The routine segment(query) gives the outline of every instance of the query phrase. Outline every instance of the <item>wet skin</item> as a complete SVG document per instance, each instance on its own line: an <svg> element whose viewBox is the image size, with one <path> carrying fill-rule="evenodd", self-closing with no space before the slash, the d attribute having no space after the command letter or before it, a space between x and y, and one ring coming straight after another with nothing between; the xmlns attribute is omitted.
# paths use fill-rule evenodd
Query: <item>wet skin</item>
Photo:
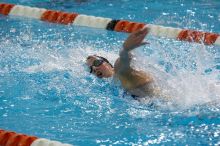
<svg viewBox="0 0 220 146"><path fill-rule="evenodd" d="M98 77L102 78L106 78L114 76L121 81L122 86L129 92L133 94L138 96L142 96L149 95L151 91L150 87L153 82L153 78L148 73L141 71L133 69L130 65L132 57L130 51L134 49L143 45L148 44L147 42L143 42L143 41L145 37L148 33L149 32L148 28L144 28L131 34L130 35L126 40L123 45L123 47L121 51L120 52L119 57L116 61L114 65L114 68L110 65L108 63L104 62L99 66L95 67L94 65L92 68L93 72L92 73ZM94 55L88 57L87 62L87 66L91 67L96 59L99 59Z"/></svg>

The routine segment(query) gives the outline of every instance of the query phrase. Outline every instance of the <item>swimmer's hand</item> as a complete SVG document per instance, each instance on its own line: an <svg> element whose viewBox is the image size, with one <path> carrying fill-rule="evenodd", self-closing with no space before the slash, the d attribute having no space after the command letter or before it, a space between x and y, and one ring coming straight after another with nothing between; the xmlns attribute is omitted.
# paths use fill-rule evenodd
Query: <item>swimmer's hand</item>
<svg viewBox="0 0 220 146"><path fill-rule="evenodd" d="M142 46L146 44L150 44L147 42L143 42L143 41L145 37L149 32L149 28L148 27L144 27L144 28L130 34L130 35L126 40L123 45L123 51L127 51L128 52L138 47Z"/></svg>

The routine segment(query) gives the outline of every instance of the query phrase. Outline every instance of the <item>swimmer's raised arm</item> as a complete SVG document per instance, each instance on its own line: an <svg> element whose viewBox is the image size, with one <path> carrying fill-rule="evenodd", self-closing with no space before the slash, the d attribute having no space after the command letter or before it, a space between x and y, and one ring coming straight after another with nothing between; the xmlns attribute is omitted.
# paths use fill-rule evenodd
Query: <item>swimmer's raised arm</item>
<svg viewBox="0 0 220 146"><path fill-rule="evenodd" d="M146 27L142 29L132 33L130 35L125 41L123 45L122 51L121 49L119 56L120 54L120 57L118 61L120 62L118 62L120 65L120 70L125 70L129 68L130 66L130 64L132 56L130 52L132 50L138 47L142 46L146 44L148 44L148 43L143 41L146 35L147 35L149 31L150 30Z"/></svg>
<svg viewBox="0 0 220 146"><path fill-rule="evenodd" d="M132 50L143 45L148 44L148 43L144 41L145 36L149 33L149 29L145 27L145 28L142 29L137 31L130 34L123 44L123 47L120 53L120 57L117 60L114 65L114 67L110 64L108 60L103 57L95 55L89 56L86 61L89 68L90 68L90 72L100 78L108 78L114 76L114 80L115 79L119 80L123 88L132 95L133 98L140 98L148 96L151 96L155 94L158 94L159 91L155 90L154 79L149 72L148 74L144 71L133 68L130 64L131 64L132 55L131 57L131 50Z"/></svg>

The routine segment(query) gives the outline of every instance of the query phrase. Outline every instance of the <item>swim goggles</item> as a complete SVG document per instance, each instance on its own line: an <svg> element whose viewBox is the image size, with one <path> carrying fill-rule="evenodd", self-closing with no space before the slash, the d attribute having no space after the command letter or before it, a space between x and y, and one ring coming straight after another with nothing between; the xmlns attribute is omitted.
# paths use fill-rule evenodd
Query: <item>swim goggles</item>
<svg viewBox="0 0 220 146"><path fill-rule="evenodd" d="M104 63L105 62L106 62L103 58L97 57L97 59L93 61L92 67L91 65L90 68L90 73L94 72L93 71L93 67L98 67Z"/></svg>
<svg viewBox="0 0 220 146"><path fill-rule="evenodd" d="M95 67L99 67L101 65L105 62L108 63L113 69L113 65L105 58L101 56L95 55L94 55L96 58L96 60L94 60L92 66L90 66L90 73L94 72L93 71L93 65ZM86 58L89 59L89 58L90 57Z"/></svg>

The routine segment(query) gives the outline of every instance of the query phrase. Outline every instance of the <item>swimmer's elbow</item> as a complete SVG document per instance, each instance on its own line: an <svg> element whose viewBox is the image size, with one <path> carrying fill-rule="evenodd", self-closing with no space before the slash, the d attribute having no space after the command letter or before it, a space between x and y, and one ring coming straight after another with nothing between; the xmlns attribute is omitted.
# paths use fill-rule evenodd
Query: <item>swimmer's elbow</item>
<svg viewBox="0 0 220 146"><path fill-rule="evenodd" d="M120 73L127 72L130 68L130 63L124 61L120 59L122 58L118 58L115 63L114 66L115 71L116 73Z"/></svg>

